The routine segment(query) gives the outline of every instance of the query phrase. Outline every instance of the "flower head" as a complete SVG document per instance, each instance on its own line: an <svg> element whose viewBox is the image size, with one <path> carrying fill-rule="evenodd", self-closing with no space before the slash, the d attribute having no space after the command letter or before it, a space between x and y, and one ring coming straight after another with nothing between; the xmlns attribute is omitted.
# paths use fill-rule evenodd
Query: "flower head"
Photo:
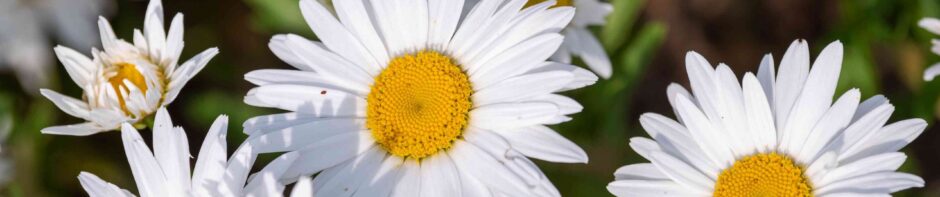
<svg viewBox="0 0 940 197"><path fill-rule="evenodd" d="M300 155L295 163L285 167L281 181L290 182L299 177L318 173L317 195L334 196L353 194L371 196L444 196L460 193L467 195L496 193L517 196L543 195L558 196L557 190L528 157L556 162L575 163L587 162L587 156L579 147L545 126L571 120L566 116L580 111L581 107L575 100L554 93L593 84L598 78L589 71L566 64L546 61L564 41L559 32L575 15L572 7L554 7L555 1L526 6L525 0L486 0L465 9L463 1L404 0L334 1L335 16L324 6L312 0L302 0L300 6L307 22L320 39L318 43L295 35L276 35L270 42L271 49L278 57L300 70L259 70L248 73L245 79L260 86L249 91L244 101L250 105L283 109L291 112L257 117L245 122L248 141L261 153L286 151ZM460 14L464 9L470 10L464 18Z"/></svg>
<svg viewBox="0 0 940 197"><path fill-rule="evenodd" d="M631 139L630 146L651 163L633 164L622 167L615 172L616 180L608 185L608 190L618 196L704 195L723 196L866 196L885 195L912 187L922 187L924 182L920 177L896 171L906 159L904 153L898 151L916 138L927 125L922 119L909 119L885 125L895 108L882 96L877 96L860 103L859 89L850 90L832 102L842 64L843 48L841 42L833 42L822 51L810 68L809 50L805 41L796 41L788 49L776 71L771 55L764 56L758 74L746 73L741 84L728 66L721 63L716 69L701 55L690 51L686 58L686 66L692 88L692 93L674 83L667 91L678 121L653 113L644 114L640 119L642 126L653 139L637 137Z"/></svg>
<svg viewBox="0 0 940 197"><path fill-rule="evenodd" d="M83 96L81 100L66 96L50 90L42 89L41 93L67 114L89 121L79 124L49 127L41 131L47 134L72 135L90 135L95 133L117 129L123 122L135 123L150 115L160 107L165 106L174 101L185 84L207 64L219 51L215 48L211 48L178 66L178 62L183 48L183 14L177 14L174 18L168 33L164 31L163 9L160 0L151 0L145 18L145 26L143 31L135 30L133 45L117 38L107 20L100 17L98 23L104 50L92 49L93 59L88 58L71 49L60 46L55 48L56 55L65 67L72 80L83 89Z"/></svg>

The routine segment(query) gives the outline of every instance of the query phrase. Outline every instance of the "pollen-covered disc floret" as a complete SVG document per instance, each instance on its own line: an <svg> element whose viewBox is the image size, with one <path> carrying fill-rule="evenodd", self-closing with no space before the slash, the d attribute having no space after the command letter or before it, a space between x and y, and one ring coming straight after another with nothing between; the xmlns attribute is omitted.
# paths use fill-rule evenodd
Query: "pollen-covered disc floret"
<svg viewBox="0 0 940 197"><path fill-rule="evenodd" d="M376 141L380 145L387 151L394 155L419 159L448 148L460 137L468 122L468 114L472 106L470 99L472 90L468 77L452 59L438 52L425 51L394 58L375 80L368 97L367 125Z"/></svg>
<svg viewBox="0 0 940 197"><path fill-rule="evenodd" d="M721 172L718 178L713 195L717 197L771 196L813 196L811 184L804 174L804 169L795 163L788 157L784 155L775 153L759 154L745 157L736 161L733 166Z"/></svg>

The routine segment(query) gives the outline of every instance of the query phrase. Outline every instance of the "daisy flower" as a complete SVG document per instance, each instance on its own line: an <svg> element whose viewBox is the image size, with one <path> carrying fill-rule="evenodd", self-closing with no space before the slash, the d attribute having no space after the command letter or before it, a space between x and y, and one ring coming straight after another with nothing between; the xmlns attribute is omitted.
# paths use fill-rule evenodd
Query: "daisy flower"
<svg viewBox="0 0 940 197"><path fill-rule="evenodd" d="M281 172L270 169L264 169L259 173L261 178L255 178L246 186L249 171L256 157L250 145L244 144L237 150L230 160L226 161L226 140L228 117L223 115L217 118L210 128L206 138L201 147L195 166L191 176L188 140L183 129L179 127L174 127L165 108L160 108L156 115L153 133L154 151L150 150L136 129L126 122L122 127L122 139L130 167L141 196L276 196L280 196L283 186L277 183L275 177ZM131 193L101 179L91 173L81 172L79 179L83 187L90 196L133 196ZM288 155L272 162L271 166L285 165L297 157ZM310 185L308 181L297 185L296 189L305 190L304 184Z"/></svg>
<svg viewBox="0 0 940 197"><path fill-rule="evenodd" d="M927 17L922 19L918 23L918 25L928 31L935 34L940 35L940 19ZM924 79L927 81L931 81L938 75L940 75L940 63L936 63L929 67L924 73ZM932 39L932 44L931 51L936 54L940 55L940 39Z"/></svg>
<svg viewBox="0 0 940 197"><path fill-rule="evenodd" d="M22 87L30 93L35 94L38 88L47 87L54 75L51 59L52 55L48 49L50 45L46 36L52 34L56 35L56 39L60 40L73 47L88 48L98 44L94 38L97 33L94 27L95 21L95 16L108 12L113 3L111 0L0 0L0 27L5 27L0 30L0 70L12 70L17 77Z"/></svg>
<svg viewBox="0 0 940 197"><path fill-rule="evenodd" d="M701 55L690 51L686 57L686 67L692 89L691 93L675 83L667 89L670 102L677 113L677 121L658 114L648 113L641 116L640 122L652 139L637 136L629 141L632 149L651 162L624 166L615 172L616 179L606 187L610 192L619 196L886 196L891 193L913 187L922 187L924 182L920 177L896 171L907 158L899 150L915 139L927 125L923 119L909 119L885 125L894 109L884 96L876 96L860 103L860 93L858 89L849 90L833 102L833 98L840 73L844 46L839 42L832 43L822 50L810 70L810 56L806 41L793 42L781 60L779 74L774 68L773 58L769 54L764 57L757 74L746 73L741 83L727 65L720 63L716 69Z"/></svg>
<svg viewBox="0 0 940 197"><path fill-rule="evenodd" d="M544 125L555 124L571 120L566 116L580 111L581 107L575 100L553 93L593 84L598 78L590 71L566 64L546 61L564 41L559 32L574 16L574 9L569 7L552 8L556 2L545 2L527 7L524 0L485 0L470 8L464 8L461 0L438 1L434 0L355 0L333 1L336 17L327 8L313 0L301 0L300 7L306 20L321 41L311 41L296 35L278 35L271 38L270 47L277 57L300 70L258 70L246 74L246 79L259 86L249 91L244 101L250 105L282 109L291 112L255 117L245 123L248 140L261 153L285 151L300 154L296 162L286 168L281 180L289 183L298 177L319 173L313 181L318 196L356 195L369 196L447 196L451 195L480 196L495 194L518 196L558 196L557 190L528 157L562 163L587 163L587 156L579 147ZM463 9L470 9L466 17L459 16Z"/></svg>
<svg viewBox="0 0 940 197"><path fill-rule="evenodd" d="M577 9L575 16L567 26L561 31L565 38L561 47L551 56L551 60L564 63L572 63L572 56L578 56L593 71L605 79L610 77L612 73L612 67L608 56L604 48L600 42L588 28L588 26L599 25L605 25L607 15L613 11L613 7L608 3L597 0L557 0L553 7L569 6ZM530 6L545 2L547 0L528 0L525 6ZM481 0L466 0L471 4L475 4Z"/></svg>
<svg viewBox="0 0 940 197"><path fill-rule="evenodd" d="M84 93L81 100L66 96L51 90L41 89L41 93L67 114L89 121L79 124L49 127L41 131L46 134L71 135L89 135L118 128L125 122L134 123L152 114L155 110L172 102L186 83L206 65L219 51L215 48L208 49L181 65L177 65L183 46L183 14L177 14L174 18L168 33L164 32L163 8L160 0L151 0L146 13L144 31L134 30L134 45L117 38L107 20L100 17L98 23L104 50L92 49L93 59L88 58L71 49L60 46L55 48L55 52L74 82L82 88Z"/></svg>

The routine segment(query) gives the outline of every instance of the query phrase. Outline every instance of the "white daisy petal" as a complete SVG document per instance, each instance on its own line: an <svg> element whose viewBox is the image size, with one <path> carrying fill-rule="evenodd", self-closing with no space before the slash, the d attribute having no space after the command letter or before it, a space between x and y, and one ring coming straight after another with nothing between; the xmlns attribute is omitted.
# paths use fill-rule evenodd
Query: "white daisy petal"
<svg viewBox="0 0 940 197"><path fill-rule="evenodd" d="M814 182L820 182L830 170L835 169L838 165L837 160L837 155L833 152L825 152L817 159L806 168L806 173L810 180Z"/></svg>
<svg viewBox="0 0 940 197"><path fill-rule="evenodd" d="M858 108L854 114L851 122L856 122L863 116L869 114L873 110L881 106L890 103L883 95L875 95L859 104Z"/></svg>
<svg viewBox="0 0 940 197"><path fill-rule="evenodd" d="M940 63L938 63L932 65L925 70L923 76L925 81L932 81L936 76L940 75Z"/></svg>
<svg viewBox="0 0 940 197"><path fill-rule="evenodd" d="M605 79L609 78L612 74L612 68L611 63L607 54L600 42L587 29L577 28L570 28L566 30L565 36L571 36L573 40L576 40L575 43L567 43L565 44L576 45L571 51L582 59L592 70Z"/></svg>
<svg viewBox="0 0 940 197"><path fill-rule="evenodd" d="M456 141L453 147L448 153L460 171L472 174L473 177L480 180L480 182L492 189L511 194L527 195L528 196L530 192L519 177L508 171L505 166L500 165L500 162L482 150L471 144L461 141Z"/></svg>
<svg viewBox="0 0 940 197"><path fill-rule="evenodd" d="M119 49L118 43L115 41L119 40L115 34L113 29L108 20L102 16L99 16L97 23L101 41L104 51L113 51ZM138 38L136 35L136 33L141 31L135 31L135 43ZM146 43L145 39L142 39L140 43ZM143 38L142 33L140 38Z"/></svg>
<svg viewBox="0 0 940 197"><path fill-rule="evenodd" d="M623 166L617 169L614 174L616 180L627 179L650 180L667 180L670 178L664 174L660 171L651 163L642 163L640 164L634 164Z"/></svg>
<svg viewBox="0 0 940 197"><path fill-rule="evenodd" d="M167 179L168 187L169 191L181 192L186 190L191 185L190 180L190 164L189 160L191 156L189 150L188 140L184 131L180 128L173 128L168 112L162 107L157 113L154 121L153 132L153 143L154 147L167 147L154 149L153 153L156 159L163 171Z"/></svg>
<svg viewBox="0 0 940 197"><path fill-rule="evenodd" d="M264 173L258 175L258 179L260 184L255 186L251 189L244 192L245 196L251 197L260 196L281 196L284 192L285 186L277 182L276 176L270 173ZM302 188L298 182L296 189Z"/></svg>
<svg viewBox="0 0 940 197"><path fill-rule="evenodd" d="M539 73L523 75L507 79L499 83L475 92L472 97L474 106L481 106L491 104L517 101L539 95L545 95L558 90L569 84L573 79L574 76L569 72L559 71L551 71Z"/></svg>
<svg viewBox="0 0 940 197"><path fill-rule="evenodd" d="M671 156L661 152L651 152L650 159L654 165L662 172L672 179L679 183L697 191L710 191L714 186L714 181L699 172L687 164Z"/></svg>
<svg viewBox="0 0 940 197"><path fill-rule="evenodd" d="M922 119L908 119L887 125L880 129L865 141L861 141L859 147L867 147L865 148L854 149L855 151L848 151L842 154L849 155L843 160L850 161L854 161L866 157L870 157L873 155L898 151L907 145L919 136L927 126L927 123Z"/></svg>
<svg viewBox="0 0 940 197"><path fill-rule="evenodd" d="M244 193L265 192L270 192L271 183L277 183L277 177L280 177L299 156L298 152L289 152L279 156L272 161L260 171L256 173L253 177L249 177L248 183L244 189ZM301 177L301 180L306 179L310 179L307 177ZM313 189L311 184L309 189ZM300 185L299 181L297 185ZM277 188L276 184L274 188ZM284 188L278 188L281 190Z"/></svg>
<svg viewBox="0 0 940 197"><path fill-rule="evenodd" d="M860 150L864 141L872 137L874 133L887 122L891 114L895 109L893 105L887 104L878 107L852 124L843 131L842 139L834 140L832 145L840 152L839 159L840 163L846 161L853 151L860 151Z"/></svg>
<svg viewBox="0 0 940 197"><path fill-rule="evenodd" d="M584 150L579 147L574 143L560 135L550 128L543 126L533 126L509 131L497 132L511 143L513 149L517 150L524 155L542 160L561 163L588 163L588 157Z"/></svg>
<svg viewBox="0 0 940 197"><path fill-rule="evenodd" d="M101 179L95 175L90 173L85 172L81 172L78 178L84 190L92 197L112 197L119 196L130 197L134 195L125 190L118 187Z"/></svg>
<svg viewBox="0 0 940 197"><path fill-rule="evenodd" d="M544 34L528 40L510 49L482 65L476 73L473 69L469 71L470 80L476 82L474 88L476 90L484 89L497 82L516 75L520 74L537 66L550 56L553 51L559 47L562 41L561 35L555 34ZM475 66L470 65L472 69Z"/></svg>
<svg viewBox="0 0 940 197"><path fill-rule="evenodd" d="M221 178L224 174L224 170L226 165L227 153L227 145L226 141L228 121L228 116L219 116L210 127L205 139L200 148L196 163L193 170L192 181L193 188L204 188L222 181ZM201 194L210 194L208 190Z"/></svg>
<svg viewBox="0 0 940 197"><path fill-rule="evenodd" d="M273 130L262 135L251 136L247 141L253 144L258 153L280 152L297 149L341 134L356 132L364 130L364 120L359 119L341 118L334 118L332 119L324 119L306 123L277 130Z"/></svg>
<svg viewBox="0 0 940 197"><path fill-rule="evenodd" d="M137 131L130 125L126 123L122 125L122 139L127 157L139 191L141 196L163 196L167 190L167 180L158 162Z"/></svg>
<svg viewBox="0 0 940 197"><path fill-rule="evenodd" d="M218 186L219 190L222 192L221 194L226 196L237 195L241 193L249 174L249 172L256 159L258 153L254 151L250 143L244 143L236 149L234 154L231 157L228 164L224 170L225 172Z"/></svg>
<svg viewBox="0 0 940 197"><path fill-rule="evenodd" d="M774 105L777 130L782 130L786 122L787 118L795 103L804 84L809 71L809 50L807 44L802 40L797 40L792 43L784 55L781 61L778 75L775 82L774 93ZM783 139L784 135L778 135L778 140Z"/></svg>
<svg viewBox="0 0 940 197"><path fill-rule="evenodd" d="M360 189L353 195L357 197L364 197L389 194L395 187L398 180L401 167L400 167L403 163L401 158L393 156L387 156L382 161L377 170L370 178L367 182L363 182Z"/></svg>
<svg viewBox="0 0 940 197"><path fill-rule="evenodd" d="M44 89L40 89L40 93L49 100L53 102L53 104L64 112L70 115L75 117L84 118L88 117L90 112L87 103L84 102L77 99L66 96L52 90Z"/></svg>
<svg viewBox="0 0 940 197"><path fill-rule="evenodd" d="M448 45L458 25L461 16L453 13L459 13L463 9L464 0L438 1L430 0L432 1L428 1L429 15L429 25L428 43L433 48L444 49L448 48Z"/></svg>
<svg viewBox="0 0 940 197"><path fill-rule="evenodd" d="M455 165L449 156L445 153L439 153L439 155L432 157L421 163L421 180L434 180L432 181L422 181L420 188L420 196L459 196L462 194L459 173Z"/></svg>
<svg viewBox="0 0 940 197"><path fill-rule="evenodd" d="M414 160L408 160L404 162L401 168L400 177L397 184L392 192L389 196L396 197L403 197L420 196L421 188L420 189L422 180L421 175L421 164Z"/></svg>
<svg viewBox="0 0 940 197"><path fill-rule="evenodd" d="M388 57L389 53L382 42L380 37L374 25L371 21L363 1L337 1L332 3L336 8L336 14L343 25L361 41L364 46L375 59L375 62L380 63L388 62L390 58ZM371 74L376 76L383 66L379 64L370 64L368 65L361 65Z"/></svg>
<svg viewBox="0 0 940 197"><path fill-rule="evenodd" d="M302 177L295 185L293 190L291 192L291 197L313 197L314 192L313 194L311 179L308 177Z"/></svg>
<svg viewBox="0 0 940 197"><path fill-rule="evenodd" d="M650 113L646 113L641 116L640 121L641 125L666 153L673 153L677 157L692 164L698 169L713 179L717 176L719 169L698 147L691 137L688 130L677 122L658 114Z"/></svg>
<svg viewBox="0 0 940 197"><path fill-rule="evenodd" d="M695 107L688 99L681 95L678 95L676 100L677 104L677 109L684 123L688 128L692 137L695 138L698 145L713 163L720 168L727 167L734 159L732 151L724 138L711 124L704 114Z"/></svg>
<svg viewBox="0 0 940 197"><path fill-rule="evenodd" d="M590 85L594 84L598 80L598 76L591 72L585 69L575 66L561 63L553 62L546 62L539 66L529 71L527 74L544 72L557 71L564 71L572 73L574 76L573 80L563 88L555 92L567 91L584 87Z"/></svg>
<svg viewBox="0 0 940 197"><path fill-rule="evenodd" d="M245 79L251 83L260 86L272 84L282 84L311 85L323 85L331 83L315 72L293 70L273 69L262 69L260 70L255 70L245 74Z"/></svg>
<svg viewBox="0 0 940 197"><path fill-rule="evenodd" d="M760 82L763 90L766 96L766 98L771 105L771 111L774 111L775 103L774 99L776 70L772 54L766 54L762 59L756 76Z"/></svg>
<svg viewBox="0 0 940 197"><path fill-rule="evenodd" d="M365 152L360 156L350 161L344 166L334 175L317 184L317 193L322 196L351 196L358 191L361 186L369 181L370 177L368 175L376 173L380 168L385 155L384 151L377 147L372 147L371 149ZM325 176L318 176L315 178L319 179Z"/></svg>
<svg viewBox="0 0 940 197"><path fill-rule="evenodd" d="M302 71L314 71L313 67L307 64L305 60L296 53L294 51L291 47L291 42L287 35L273 35L268 44L269 49L271 50L273 54L286 63Z"/></svg>
<svg viewBox="0 0 940 197"><path fill-rule="evenodd" d="M330 117L342 117L347 116L364 117L365 100L356 94L329 87L320 87L305 85L280 84L276 85L261 86L250 90L245 101L254 100L261 103L247 103L250 105L266 107L276 107L282 109L300 113L315 114L322 116L333 115Z"/></svg>
<svg viewBox="0 0 940 197"><path fill-rule="evenodd" d="M816 123L826 112L832 101L842 64L843 48L841 42L836 41L827 46L820 54L814 63L812 69L806 79L806 83L794 104L784 126L784 136L780 148L792 154L798 154L801 146L797 143L803 143Z"/></svg>
<svg viewBox="0 0 940 197"><path fill-rule="evenodd" d="M294 126L303 124L320 119L313 115L291 112L287 113L258 116L248 119L243 124L245 134L251 135L264 134Z"/></svg>
<svg viewBox="0 0 940 197"><path fill-rule="evenodd" d="M774 119L770 105L759 81L752 73L747 73L744 78L743 84L745 108L747 113L748 129L751 132L755 132L751 136L755 143L759 152L766 153L777 147L776 128L773 123Z"/></svg>
<svg viewBox="0 0 940 197"><path fill-rule="evenodd" d="M363 46L361 41L353 34L348 31L330 12L316 1L310 0L301 0L300 3L301 12L308 24L315 33L320 38L324 45L334 52L347 60L351 61L353 65L365 70L371 65L381 65L375 58L371 57L369 51Z"/></svg>
<svg viewBox="0 0 940 197"><path fill-rule="evenodd" d="M673 109L674 114L678 117L677 119L681 124L682 119L679 114L677 110L677 106L676 101L678 95L681 95L691 100L698 107L697 101L693 95L686 89L680 85L675 83L671 83L667 88L667 95L668 101L670 105Z"/></svg>
<svg viewBox="0 0 940 197"><path fill-rule="evenodd" d="M162 54L166 51L164 49L166 45L166 34L164 30L164 19L162 1L150 1L145 16L144 34L147 40L148 46L150 47L149 54L150 57L162 57Z"/></svg>
<svg viewBox="0 0 940 197"><path fill-rule="evenodd" d="M849 125L851 116L857 108L858 103L860 99L860 93L858 89L853 89L842 95L820 119L809 135L805 140L800 140L799 147L794 147L801 151L796 154L796 158L804 163L809 162L819 156L820 150L845 128Z"/></svg>
<svg viewBox="0 0 940 197"><path fill-rule="evenodd" d="M87 84L92 83L93 73L97 70L94 67L96 64L85 56L80 53L66 47L58 46L54 48L56 55L65 68L67 72L73 81L77 84L84 87Z"/></svg>
<svg viewBox="0 0 940 197"><path fill-rule="evenodd" d="M182 64L170 77L170 81L167 88L168 88L166 95L164 99L164 104L168 104L175 100L184 85L203 69L214 56L218 54L218 48L210 48Z"/></svg>
<svg viewBox="0 0 940 197"><path fill-rule="evenodd" d="M871 156L851 163L845 164L833 169L824 176L824 178L814 183L817 187L824 187L827 185L836 181L842 180L873 173L889 171L896 171L907 158L903 153L895 152L893 153L888 153Z"/></svg>
<svg viewBox="0 0 940 197"><path fill-rule="evenodd" d="M164 55L161 60L164 65L167 73L174 73L175 69L178 62L184 46L183 35L184 28L183 23L183 13L177 13L173 18L168 33L166 49Z"/></svg>
<svg viewBox="0 0 940 197"><path fill-rule="evenodd" d="M314 70L322 76L328 79L358 92L367 92L369 85L373 83L371 77L368 73L342 57L331 51L326 50L324 46L320 43L311 41L296 35L287 35L289 43L287 43L294 53L299 58Z"/></svg>
<svg viewBox="0 0 940 197"><path fill-rule="evenodd" d="M551 120L559 113L558 107L554 104L542 102L527 102L525 103L504 103L482 106L471 111L469 116L478 117L470 120L470 124L485 129L507 129L524 127L547 122Z"/></svg>
<svg viewBox="0 0 940 197"><path fill-rule="evenodd" d="M300 153L300 158L281 176L280 180L295 180L299 177L313 174L329 167L331 167L356 156L367 150L374 145L373 140L370 133L366 132L348 132L311 144L304 148Z"/></svg>
<svg viewBox="0 0 940 197"><path fill-rule="evenodd" d="M686 190L684 186L672 181L654 180L619 180L610 183L607 187L608 191L617 196L709 196L701 192L692 191Z"/></svg>
<svg viewBox="0 0 940 197"><path fill-rule="evenodd" d="M901 190L913 187L923 187L924 181L919 177L905 173L889 172L880 172L865 175L840 181L815 190L813 194L823 196L832 193L836 193L856 191L864 191L867 193L892 193Z"/></svg>
<svg viewBox="0 0 940 197"><path fill-rule="evenodd" d="M461 172L460 175L462 187L461 192L462 190L461 196L477 196L482 197L495 196L494 192L493 192L485 185L478 179L472 176L468 173Z"/></svg>
<svg viewBox="0 0 940 197"><path fill-rule="evenodd" d="M929 31L932 33L940 35L940 20L939 20L935 18L926 17L918 21L918 26L919 26L924 29Z"/></svg>

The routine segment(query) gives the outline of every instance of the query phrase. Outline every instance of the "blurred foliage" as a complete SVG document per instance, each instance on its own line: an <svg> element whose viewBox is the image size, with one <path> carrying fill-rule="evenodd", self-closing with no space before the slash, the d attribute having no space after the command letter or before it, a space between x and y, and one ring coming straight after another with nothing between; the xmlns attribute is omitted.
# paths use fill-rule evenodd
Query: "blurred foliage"
<svg viewBox="0 0 940 197"><path fill-rule="evenodd" d="M940 192L934 181L940 179L940 172L926 164L937 164L939 156L930 141L940 139L932 125L940 114L940 80L924 83L921 76L925 67L940 60L940 56L929 51L930 39L940 38L919 28L915 23L923 16L940 17L940 2L933 0L838 0L832 24L824 28L821 36L809 38L815 56L829 41L840 40L845 44L845 55L838 92L858 87L865 97L885 93L897 107L892 119L925 118L932 127L906 151L909 158L901 170L922 175L928 184L926 189L911 189L896 196L928 196L929 192ZM590 157L590 164L564 164L537 162L565 196L609 196L605 187L613 178L614 169L623 165L646 161L627 146L629 137L646 135L636 122L635 101L649 93L636 91L643 80L651 80L681 83L683 79L661 78L648 74L654 66L666 69L683 69L682 65L657 65L656 61L669 43L671 22L650 16L646 8L654 1L634 0L611 0L614 10L605 26L592 28L609 53L614 69L612 77L589 87L566 93L583 104L583 112L573 115L573 121L552 127L585 149ZM247 71L263 68L287 68L265 47L271 35L291 33L315 39L299 11L297 0L191 1L165 0L167 13L184 12L186 16L186 46L183 57L187 58L208 47L219 46L222 52L183 91L180 98L169 107L175 122L186 129L192 154L196 154L208 128L218 115L229 115L229 151L233 152L246 136L241 133L241 124L250 117L277 112L273 110L246 106L241 99L252 86L242 79ZM39 130L47 126L77 123L81 120L65 115L44 98L31 96L20 89L12 73L3 73L0 83L0 120L11 119L13 124L9 138L0 148L0 158L13 158L15 167L14 181L0 190L0 196L84 196L76 177L81 170L90 171L119 186L136 192L135 185L124 155L118 131L86 137L52 136L39 134ZM146 1L119 1L118 15L110 19L120 37L129 38L132 28L141 28ZM78 96L82 91L72 83L59 63L57 88L67 95ZM254 167L259 168L274 156L264 154ZM207 5L219 5L214 9L205 9ZM664 94L665 89L658 89L655 94ZM149 139L149 129L141 133ZM663 101L656 105L668 106L668 102ZM778 60L783 54L773 54Z"/></svg>

